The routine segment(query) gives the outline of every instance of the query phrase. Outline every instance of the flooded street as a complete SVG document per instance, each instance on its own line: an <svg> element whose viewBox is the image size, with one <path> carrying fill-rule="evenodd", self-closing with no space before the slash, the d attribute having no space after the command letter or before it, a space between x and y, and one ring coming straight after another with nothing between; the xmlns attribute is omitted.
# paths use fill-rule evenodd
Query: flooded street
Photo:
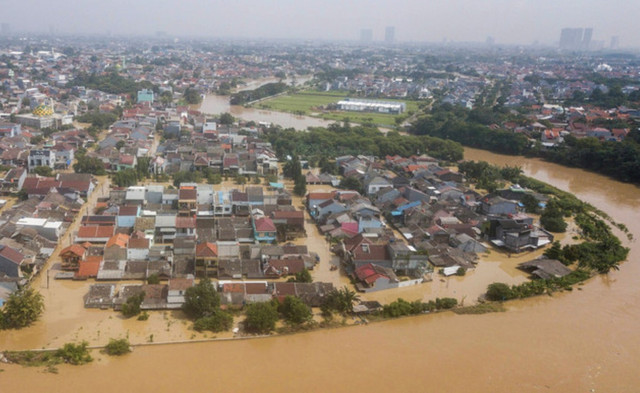
<svg viewBox="0 0 640 393"><path fill-rule="evenodd" d="M107 358L95 351L96 362L86 366L61 366L57 375L13 365L1 365L0 382L3 391L43 392L48 391L83 392L90 388L94 392L129 391L152 391L163 392L216 390L220 385L231 391L275 392L284 390L314 392L366 391L371 392L419 391L520 392L637 392L640 387L640 375L637 370L640 363L640 289L638 285L640 248L637 242L631 242L629 260L607 276L597 277L574 291L509 303L507 313L459 316L452 313L429 315L348 328L325 330L266 339L143 347L121 358ZM638 187L614 181L599 175L536 160L494 154L467 148L464 157L498 164L521 165L525 173L569 192L605 211L616 221L626 224L637 239L640 234L640 202ZM442 282L437 277L428 291L411 288L390 292L389 297L403 297L410 300L420 293L425 299L437 296L460 297L463 285L469 300L474 292L483 292L486 278L495 277L495 281L521 280L522 276L513 267L519 258L509 258L492 251L474 272ZM65 304L58 321L46 326L39 324L21 332L0 332L0 347L21 347L31 342L45 345L35 338L42 334L53 337L79 325L92 325L91 321L73 319L81 305L77 299ZM100 334L106 337L140 322L119 320L109 312L95 311L96 319L104 318ZM320 263L313 273L315 279L332 279L334 271L329 271L330 254L322 254ZM180 324L167 325L160 312L155 323L168 335L183 334L186 327ZM94 331L77 333L79 338L98 334ZM308 244L311 251L324 249L314 242ZM71 292L75 283L60 283L69 286Z"/></svg>

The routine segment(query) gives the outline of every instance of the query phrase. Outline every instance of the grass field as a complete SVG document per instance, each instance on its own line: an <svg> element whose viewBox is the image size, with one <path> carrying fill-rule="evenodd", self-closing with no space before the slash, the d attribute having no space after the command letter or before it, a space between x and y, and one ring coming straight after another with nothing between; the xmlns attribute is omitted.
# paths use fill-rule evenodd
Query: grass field
<svg viewBox="0 0 640 393"><path fill-rule="evenodd" d="M364 113L359 112L339 111L324 112L318 108L350 97L348 92L329 91L331 92L310 91L308 90L289 95L284 95L263 101L252 106L259 108L310 116L331 120L341 121L346 118L355 123L371 123L383 126L395 126L397 115L366 112ZM386 101L405 102L407 106L407 111L418 111L418 101L394 99L380 99Z"/></svg>

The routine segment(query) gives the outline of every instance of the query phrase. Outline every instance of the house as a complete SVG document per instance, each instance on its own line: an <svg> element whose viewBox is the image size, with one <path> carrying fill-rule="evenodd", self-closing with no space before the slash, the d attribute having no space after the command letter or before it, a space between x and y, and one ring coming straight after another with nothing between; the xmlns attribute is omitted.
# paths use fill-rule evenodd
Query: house
<svg viewBox="0 0 640 393"><path fill-rule="evenodd" d="M260 217L252 217L252 223L254 234L255 240L259 242L266 242L271 243L276 240L277 230L276 226L271 219L267 217L262 216Z"/></svg>
<svg viewBox="0 0 640 393"><path fill-rule="evenodd" d="M355 288L362 292L370 292L394 288L398 288L399 281L392 269L369 263L356 268L353 274L354 278L358 281Z"/></svg>
<svg viewBox="0 0 640 393"><path fill-rule="evenodd" d="M294 229L299 230L304 230L304 211L273 211L271 215L272 220L275 225L286 225Z"/></svg>
<svg viewBox="0 0 640 393"><path fill-rule="evenodd" d="M139 204L134 206L120 206L118 210L118 214L116 219L117 227L122 228L133 228L135 224L136 218L140 216L141 209Z"/></svg>
<svg viewBox="0 0 640 393"><path fill-rule="evenodd" d="M115 226L85 226L80 227L77 232L75 240L76 244L77 243L89 242L93 244L98 243L107 243L113 235L115 231Z"/></svg>
<svg viewBox="0 0 640 393"><path fill-rule="evenodd" d="M93 255L87 257L79 262L79 267L75 274L74 279L80 280L84 279L93 278L97 278L98 273L101 265L103 261L103 257L99 255Z"/></svg>
<svg viewBox="0 0 640 393"><path fill-rule="evenodd" d="M9 277L22 277L22 273L21 268L25 260L25 256L17 250L11 247L3 245L0 245L0 273L1 273Z"/></svg>
<svg viewBox="0 0 640 393"><path fill-rule="evenodd" d="M201 276L208 277L210 273L214 275L217 274L218 253L218 249L217 245L209 242L205 242L197 245L196 247L195 260L196 270L195 272L197 276Z"/></svg>
<svg viewBox="0 0 640 393"><path fill-rule="evenodd" d="M488 215L502 215L517 214L517 203L513 201L505 199L501 197L496 195L497 196L487 196L481 199L481 213Z"/></svg>
<svg viewBox="0 0 640 393"><path fill-rule="evenodd" d="M541 257L518 265L519 268L530 273L534 276L541 279L548 279L564 277L573 271L557 260Z"/></svg>
<svg viewBox="0 0 640 393"><path fill-rule="evenodd" d="M133 237L129 239L127 247L127 260L144 260L148 259L149 254L149 250L151 243L149 239L145 238L137 238Z"/></svg>
<svg viewBox="0 0 640 393"><path fill-rule="evenodd" d="M367 264L372 264L389 268L392 268L392 260L386 245L361 243L359 246L353 248L350 254L351 263L354 269Z"/></svg>
<svg viewBox="0 0 640 393"><path fill-rule="evenodd" d="M115 284L94 284L91 285L88 293L85 297L84 302L85 308L99 308L104 309L112 307L113 305L115 294Z"/></svg>
<svg viewBox="0 0 640 393"><path fill-rule="evenodd" d="M387 180L379 176L375 176L372 180L365 184L365 188L368 195L372 195L375 194L382 189L390 187L394 186L393 185L393 184Z"/></svg>
<svg viewBox="0 0 640 393"><path fill-rule="evenodd" d="M127 245L129 241L129 236L125 234L117 233L108 240L105 246L104 253L104 259L108 261L118 261L127 259Z"/></svg>
<svg viewBox="0 0 640 393"><path fill-rule="evenodd" d="M167 304L167 308L173 309L174 308L181 308L185 301L185 294L188 288L192 287L194 284L194 280L193 276L189 276L185 278L173 278L169 279L168 287Z"/></svg>
<svg viewBox="0 0 640 393"><path fill-rule="evenodd" d="M310 210L310 214L316 221L320 221L324 220L328 216L337 213L343 212L347 210L347 207L343 204L333 199L328 199L318 205L316 205Z"/></svg>
<svg viewBox="0 0 640 393"><path fill-rule="evenodd" d="M73 244L60 251L59 255L61 259L61 266L63 270L74 270L74 271L78 269L81 261L86 257L87 251L84 247L79 244Z"/></svg>
<svg viewBox="0 0 640 393"><path fill-rule="evenodd" d="M28 163L29 172L30 171L39 166L45 166L54 169L56 160L54 151L47 149L34 149L29 152Z"/></svg>
<svg viewBox="0 0 640 393"><path fill-rule="evenodd" d="M328 200L332 200L336 194L333 192L311 192L307 194L307 207L310 211L314 210L316 206Z"/></svg>
<svg viewBox="0 0 640 393"><path fill-rule="evenodd" d="M3 180L2 185L2 189L8 191L17 191L22 189L25 180L27 176L27 171L23 168L11 168L6 174Z"/></svg>
<svg viewBox="0 0 640 393"><path fill-rule="evenodd" d="M552 242L554 238L552 234L540 228L535 227L524 220L508 219L495 219L490 221L489 237L494 245L508 249L510 251L518 253L523 251L536 249Z"/></svg>

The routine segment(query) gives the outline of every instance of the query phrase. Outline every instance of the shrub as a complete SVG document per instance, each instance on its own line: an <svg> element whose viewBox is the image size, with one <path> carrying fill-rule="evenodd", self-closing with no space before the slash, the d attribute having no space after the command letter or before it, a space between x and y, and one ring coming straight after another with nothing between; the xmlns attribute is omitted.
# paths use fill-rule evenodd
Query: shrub
<svg viewBox="0 0 640 393"><path fill-rule="evenodd" d="M74 365L80 365L88 363L93 360L89 352L88 347L88 343L84 341L79 344L67 343L61 348L57 350L55 355L65 362Z"/></svg>
<svg viewBox="0 0 640 393"><path fill-rule="evenodd" d="M130 344L127 338L120 339L110 339L109 343L105 347L105 353L112 356L119 356L131 352Z"/></svg>

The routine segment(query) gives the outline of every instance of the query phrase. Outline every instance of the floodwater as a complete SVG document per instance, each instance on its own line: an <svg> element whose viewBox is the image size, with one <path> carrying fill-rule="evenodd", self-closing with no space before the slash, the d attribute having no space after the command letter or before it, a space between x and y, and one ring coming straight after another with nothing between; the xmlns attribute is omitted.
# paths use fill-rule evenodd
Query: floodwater
<svg viewBox="0 0 640 393"><path fill-rule="evenodd" d="M212 391L216 390L274 392L284 390L314 392L366 391L371 392L419 391L520 392L636 392L640 390L640 333L640 290L638 285L640 248L636 242L630 242L629 261L607 276L596 277L574 291L508 303L508 311L504 313L460 316L450 313L421 316L360 326L264 339L146 347L137 347L133 353L120 358L109 358L96 353L97 361L87 366L62 366L58 375L13 365L1 365L0 382L3 391L43 392L48 391L82 392L90 389L95 392L126 391ZM635 236L640 236L640 217L638 187L618 182L598 175L535 160L498 155L466 148L466 158L500 164L521 165L525 173L569 191L606 212L618 222L626 224ZM498 258L493 251L489 256L505 275L510 276L509 258ZM0 337L10 335L12 339L0 341L3 348L23 334L29 335L30 328L19 334L3 332ZM461 279L463 283L481 273L480 268Z"/></svg>

